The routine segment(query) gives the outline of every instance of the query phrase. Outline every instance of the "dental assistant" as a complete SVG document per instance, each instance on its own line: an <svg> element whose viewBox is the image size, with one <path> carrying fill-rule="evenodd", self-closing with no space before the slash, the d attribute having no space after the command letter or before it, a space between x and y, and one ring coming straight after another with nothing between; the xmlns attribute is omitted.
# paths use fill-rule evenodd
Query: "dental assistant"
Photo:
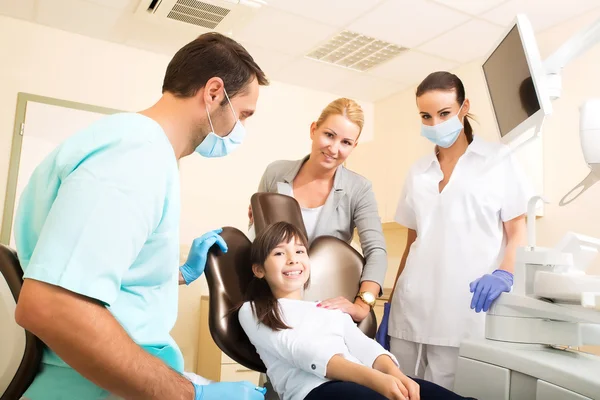
<svg viewBox="0 0 600 400"><path fill-rule="evenodd" d="M310 137L312 142L311 153L300 160L289 161L285 160L276 161L267 166L258 187L258 192L272 192L293 196L300 205L304 224L308 235L309 243L319 236L328 235L333 236L350 243L356 227L366 262L361 279L361 284L353 303L342 297L326 299L319 306L330 309L339 309L349 314L356 323L366 318L381 292L387 267L387 256L384 238L376 201L370 181L362 176L345 168L343 164L357 145L364 123L364 114L362 108L352 99L340 98L333 101L323 109L317 121L310 125ZM249 209L249 217L252 224L251 208Z"/></svg>
<svg viewBox="0 0 600 400"><path fill-rule="evenodd" d="M522 170L503 144L487 142L473 134L468 114L470 107L463 84L456 75L446 72L436 72L429 75L417 88L416 99L422 122L422 135L436 145L434 150L414 164L408 173L395 217L396 222L408 228L408 237L392 296L388 330L391 351L397 358L403 370L452 390L460 344L465 338L484 338L485 312L499 295L510 290L512 285L516 249L525 244L525 214L531 190Z"/></svg>
<svg viewBox="0 0 600 400"><path fill-rule="evenodd" d="M185 400L238 399L260 400L265 397L250 382L226 382L200 386L193 384L183 376L183 356L170 334L178 312L178 284L189 284L203 273L208 249L215 244L226 252L227 246L216 229L193 241L187 262L179 268L180 185L177 161L195 152L205 157L225 156L242 143L245 134L244 121L254 113L260 86L269 84L264 73L240 44L215 32L198 37L178 51L167 67L162 96L154 106L137 113L123 113L105 117L75 134L60 145L37 167L22 195L15 222L15 236L19 258L24 271L24 280L16 311L16 321L46 344L41 370L23 397L32 400L52 400L67 399L90 400L104 399L112 395L127 399Z"/></svg>

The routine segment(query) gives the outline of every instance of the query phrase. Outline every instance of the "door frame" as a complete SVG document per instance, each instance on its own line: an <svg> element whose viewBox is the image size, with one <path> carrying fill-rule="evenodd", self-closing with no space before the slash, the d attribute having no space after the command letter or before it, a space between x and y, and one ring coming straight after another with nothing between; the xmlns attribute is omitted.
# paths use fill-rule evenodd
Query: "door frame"
<svg viewBox="0 0 600 400"><path fill-rule="evenodd" d="M45 104L108 115L122 112L124 111L120 110L88 104L32 94L30 93L19 92L17 96L17 102L9 162L8 174L3 212L0 231L0 243L9 246L12 226L14 215L14 208L16 200L16 190L22 149L23 135L26 117L27 103L32 102Z"/></svg>

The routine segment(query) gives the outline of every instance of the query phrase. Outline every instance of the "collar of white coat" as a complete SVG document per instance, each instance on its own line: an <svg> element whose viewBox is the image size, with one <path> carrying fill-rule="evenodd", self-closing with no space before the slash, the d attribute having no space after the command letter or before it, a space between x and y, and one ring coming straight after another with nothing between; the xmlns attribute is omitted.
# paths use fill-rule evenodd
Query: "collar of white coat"
<svg viewBox="0 0 600 400"><path fill-rule="evenodd" d="M283 181L291 185L298 173L303 164L309 159L310 155L308 155L293 164L292 168L287 172L283 176ZM333 188L335 192L345 192L344 183L344 179L343 179L345 168L343 165L339 165L336 170L334 177Z"/></svg>
<svg viewBox="0 0 600 400"><path fill-rule="evenodd" d="M480 137L474 135L473 140L468 147L465 153L462 157L470 157L469 153L486 158L493 153L493 146ZM437 148L435 148L433 152L432 152L425 158L423 166L423 171L428 170L431 166L435 164L439 164L437 157Z"/></svg>

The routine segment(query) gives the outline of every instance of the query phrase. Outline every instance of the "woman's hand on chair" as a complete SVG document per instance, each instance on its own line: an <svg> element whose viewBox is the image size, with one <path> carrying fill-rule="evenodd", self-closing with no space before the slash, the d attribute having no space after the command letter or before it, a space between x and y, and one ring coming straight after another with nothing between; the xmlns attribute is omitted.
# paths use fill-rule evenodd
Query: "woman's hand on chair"
<svg viewBox="0 0 600 400"><path fill-rule="evenodd" d="M333 310L337 309L341 311L350 315L355 322L360 322L368 316L370 312L370 307L365 304L364 306L356 303L352 303L344 297L336 297L321 302L316 306L320 307Z"/></svg>
<svg viewBox="0 0 600 400"><path fill-rule="evenodd" d="M248 212L249 223L252 224L253 224L253 218L252 207L253 206L249 205Z"/></svg>

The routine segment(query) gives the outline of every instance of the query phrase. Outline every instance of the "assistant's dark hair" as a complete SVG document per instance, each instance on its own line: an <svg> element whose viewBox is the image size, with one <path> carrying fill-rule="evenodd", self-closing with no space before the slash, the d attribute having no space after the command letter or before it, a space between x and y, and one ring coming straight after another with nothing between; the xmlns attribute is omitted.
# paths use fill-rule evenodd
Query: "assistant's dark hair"
<svg viewBox="0 0 600 400"><path fill-rule="evenodd" d="M438 71L430 74L418 85L416 92L416 97L419 97L427 92L436 90L449 91L455 91L456 95L456 99L459 105L463 105L465 98L465 89L461 80L454 74L444 71ZM469 144L473 141L473 130L469 118L473 117L468 113L463 121L465 135Z"/></svg>
<svg viewBox="0 0 600 400"><path fill-rule="evenodd" d="M256 316L259 322L275 331L291 328L283 321L277 300L273 294L265 278L259 279L255 275L247 287L245 295L245 301L250 302L252 309ZM252 265L263 266L272 251L281 243L287 243L293 240L299 240L308 250L308 241L302 231L292 224L285 222L278 222L270 225L256 237L252 245L251 252L251 259ZM308 285L308 280L305 286L305 289Z"/></svg>
<svg viewBox="0 0 600 400"><path fill-rule="evenodd" d="M180 49L174 56L167 67L162 89L163 93L168 92L178 97L184 98L194 96L199 90L205 86L208 80L217 76L223 80L228 96L232 98L238 94L243 93L247 86L255 77L260 85L268 85L269 81L264 73L244 47L232 39L216 32L210 32L200 36ZM225 99L222 104L226 103Z"/></svg>

